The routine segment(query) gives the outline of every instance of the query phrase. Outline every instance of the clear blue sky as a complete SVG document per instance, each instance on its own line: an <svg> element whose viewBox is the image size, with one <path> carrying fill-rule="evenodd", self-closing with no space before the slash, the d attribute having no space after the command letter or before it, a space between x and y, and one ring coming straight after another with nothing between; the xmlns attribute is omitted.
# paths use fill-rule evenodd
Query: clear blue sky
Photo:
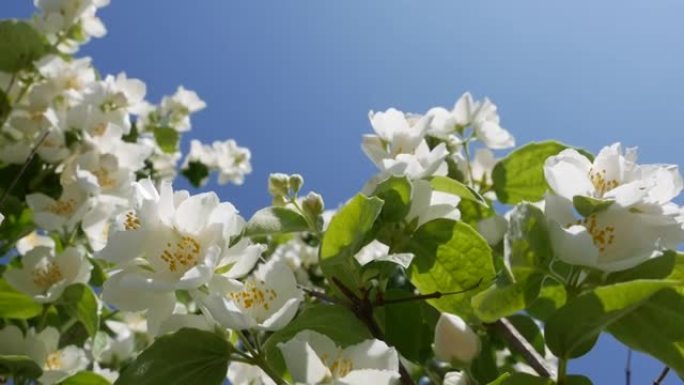
<svg viewBox="0 0 684 385"><path fill-rule="evenodd" d="M231 137L252 149L254 172L241 188L208 186L241 209L246 216L269 203L265 180L270 172L299 172L305 176L306 187L321 192L331 208L354 194L375 171L359 148L361 135L370 131L366 113L371 109L380 110L393 106L406 111L421 112L434 105L450 106L460 94L468 89L478 97L489 96L499 107L503 125L515 135L519 143L553 138L594 151L615 141L640 148L641 161L684 164L684 153L680 149L684 134L684 43L684 1L632 0L558 2L545 0L454 1L364 0L325 1L115 0L100 13L110 32L105 39L92 41L80 54L93 56L97 67L104 73L124 71L147 82L151 102L173 91L180 84L197 91L209 107L195 117L193 136L206 141ZM596 385L624 383L625 349L607 337L594 352L570 366L575 372L590 374ZM633 384L650 384L661 369L661 365L637 355L633 367ZM2 0L0 17L26 17L33 11L30 0ZM665 384L681 383L673 375Z"/></svg>

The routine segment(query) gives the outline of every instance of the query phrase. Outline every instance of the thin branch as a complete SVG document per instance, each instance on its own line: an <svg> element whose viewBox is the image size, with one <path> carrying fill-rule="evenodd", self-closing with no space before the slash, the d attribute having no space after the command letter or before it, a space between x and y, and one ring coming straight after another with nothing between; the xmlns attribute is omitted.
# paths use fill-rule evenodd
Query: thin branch
<svg viewBox="0 0 684 385"><path fill-rule="evenodd" d="M298 285L301 290L302 290L309 295L324 302L336 304L342 304L343 302L337 298L335 297L330 296L322 292L314 290L315 289L308 288L301 285Z"/></svg>
<svg viewBox="0 0 684 385"><path fill-rule="evenodd" d="M666 366L662 371L658 377L653 383L653 385L661 385L667 376L670 370L670 368Z"/></svg>
<svg viewBox="0 0 684 385"><path fill-rule="evenodd" d="M626 385L631 385L631 366L632 350L628 348L627 354L627 358L625 370L625 381Z"/></svg>
<svg viewBox="0 0 684 385"><path fill-rule="evenodd" d="M438 291L431 293L402 298L390 299L379 298L373 304L373 306L382 306L405 302L432 299L438 299L444 296L462 294L473 290L479 287L483 280L483 278L480 278L477 283L463 290L453 292L449 292L443 293Z"/></svg>
<svg viewBox="0 0 684 385"><path fill-rule="evenodd" d="M5 200L11 191L15 186L23 175L36 154L39 148L47 137L50 131L46 130L41 136L39 140L36 144L32 149L23 165L12 181L8 188L4 191L0 197L0 207L2 207Z"/></svg>
<svg viewBox="0 0 684 385"><path fill-rule="evenodd" d="M499 333L510 345L514 350L521 354L528 364L541 376L547 378L551 378L553 370L547 366L546 361L507 319L503 318L490 325L489 326Z"/></svg>

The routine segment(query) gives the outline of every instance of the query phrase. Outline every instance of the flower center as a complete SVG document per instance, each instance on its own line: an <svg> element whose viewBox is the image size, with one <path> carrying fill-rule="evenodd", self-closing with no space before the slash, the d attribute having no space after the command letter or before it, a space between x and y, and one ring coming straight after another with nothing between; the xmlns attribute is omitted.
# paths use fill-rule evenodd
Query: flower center
<svg viewBox="0 0 684 385"><path fill-rule="evenodd" d="M99 169L93 172L93 173L96 177L99 185L103 188L111 188L115 186L116 182L115 180L109 177L109 171L103 168L99 168Z"/></svg>
<svg viewBox="0 0 684 385"><path fill-rule="evenodd" d="M198 263L201 249L199 242L193 238L188 236L183 236L175 242L167 242L167 246L161 254L161 259L167 264L170 271L176 273L180 268L183 273Z"/></svg>
<svg viewBox="0 0 684 385"><path fill-rule="evenodd" d="M62 362L61 355L59 351L52 353L48 355L44 368L47 370L58 370L62 368Z"/></svg>
<svg viewBox="0 0 684 385"><path fill-rule="evenodd" d="M277 297L277 293L272 289L267 287L263 281L259 281L249 280L241 291L232 292L227 295L234 301L240 304L243 308L248 309L255 307L259 307L266 311L270 309L271 304Z"/></svg>
<svg viewBox="0 0 684 385"><path fill-rule="evenodd" d="M124 224L123 222L124 228L126 230L136 230L140 228L141 227L141 223L135 212L131 211L130 211L125 214Z"/></svg>
<svg viewBox="0 0 684 385"><path fill-rule="evenodd" d="M597 225L597 220L595 214L588 217L577 221L577 224L584 226L592 237L593 244L598 248L600 252L604 252L606 248L614 243L615 237L615 227L610 225L606 226L601 226Z"/></svg>
<svg viewBox="0 0 684 385"><path fill-rule="evenodd" d="M76 201L73 199L69 199L65 200L58 200L53 203L47 207L47 211L57 215L65 217L71 215L75 211L76 205Z"/></svg>
<svg viewBox="0 0 684 385"><path fill-rule="evenodd" d="M618 180L614 179L606 179L606 169L599 170L591 169L589 171L588 175L593 185L599 196L603 196L607 192L617 187L619 184Z"/></svg>
<svg viewBox="0 0 684 385"><path fill-rule="evenodd" d="M338 349L335 360L328 364L328 361L330 358L326 352L321 357L322 362L328 367L334 379L335 378L341 378L345 376L353 370L353 364L351 360L343 356L341 351L342 350Z"/></svg>
<svg viewBox="0 0 684 385"><path fill-rule="evenodd" d="M33 283L37 286L44 290L46 290L56 283L62 280L63 276L61 271L59 267L56 263L52 261L48 261L33 269L31 273L31 278Z"/></svg>

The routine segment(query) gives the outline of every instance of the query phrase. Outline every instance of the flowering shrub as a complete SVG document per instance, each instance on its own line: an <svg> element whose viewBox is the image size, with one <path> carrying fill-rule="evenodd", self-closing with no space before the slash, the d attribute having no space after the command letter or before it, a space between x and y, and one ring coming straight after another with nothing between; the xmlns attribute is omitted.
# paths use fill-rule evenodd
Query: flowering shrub
<svg viewBox="0 0 684 385"><path fill-rule="evenodd" d="M89 58L77 58L80 45L107 32L96 11L109 0L34 0L40 11L29 21L0 21L0 257L0 382L11 380L13 384L222 384L228 379L232 384L529 384L590 385L589 377L568 373L568 361L590 352L600 333L609 333L630 348L647 353L684 378L684 255L675 250L684 239L684 210L673 202L684 186L677 165L637 163L636 150L613 143L595 155L552 140L517 147L513 135L503 127L494 102L464 93L451 108L435 107L420 115L392 109L368 114L374 133L362 137L362 149L379 170L358 193L338 208L326 211L321 194L305 192L303 176L273 173L267 183L273 202L247 219L212 192L190 195L171 186L179 174L200 187L215 172L220 183L241 184L251 171L250 151L231 140L207 145L193 139L185 159L179 150L180 137L191 130L191 115L207 106L196 93L181 87L154 106L145 99L145 83L122 74L100 76Z"/></svg>

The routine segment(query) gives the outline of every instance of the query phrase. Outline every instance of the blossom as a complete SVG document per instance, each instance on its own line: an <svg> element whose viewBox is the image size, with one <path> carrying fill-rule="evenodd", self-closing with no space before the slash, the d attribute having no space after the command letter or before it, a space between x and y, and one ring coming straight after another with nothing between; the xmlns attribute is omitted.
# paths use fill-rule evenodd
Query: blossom
<svg viewBox="0 0 684 385"><path fill-rule="evenodd" d="M256 366L234 361L230 363L228 368L227 377L231 384L236 385L275 385L275 382L261 369L257 366Z"/></svg>
<svg viewBox="0 0 684 385"><path fill-rule="evenodd" d="M635 210L615 204L602 211L596 212L585 218L577 218L571 201L551 193L547 193L545 201L545 213L549 222L551 239L555 254L561 260L571 264L592 267L606 272L622 270L635 266L644 261L659 255L666 249L673 249L684 240L684 213L681 208L673 204L661 206L650 206L648 210Z"/></svg>
<svg viewBox="0 0 684 385"><path fill-rule="evenodd" d="M471 94L466 91L457 101L451 111L441 107L432 108L426 115L431 117L431 121L428 132L433 135L441 138L445 138L452 134L463 130L464 128L472 126L474 131L474 136L490 149L505 149L515 146L515 141L512 135L508 131L501 127L497 111L497 107L487 98L482 101L474 101Z"/></svg>
<svg viewBox="0 0 684 385"><path fill-rule="evenodd" d="M406 218L409 221L417 220L417 225L419 226L431 220L439 218L447 218L455 220L460 219L460 212L457 208L461 198L456 195L433 190L429 182L424 180L418 180L413 182L413 188L411 206Z"/></svg>
<svg viewBox="0 0 684 385"><path fill-rule="evenodd" d="M443 385L468 385L468 376L463 372L459 372L453 371L445 374L444 378Z"/></svg>
<svg viewBox="0 0 684 385"><path fill-rule="evenodd" d="M252 172L252 167L250 161L251 157L251 153L249 149L243 147L239 147L234 140L220 141L214 141L211 146L203 144L197 140L192 140L190 150L183 163L182 169L189 169L191 162L198 162L206 166L209 171L218 171L219 175L218 182L221 186L227 183L233 183L237 185L243 184L245 175Z"/></svg>
<svg viewBox="0 0 684 385"><path fill-rule="evenodd" d="M465 321L456 315L447 313L442 313L437 323L435 330L433 349L437 359L457 365L466 364L470 362L479 354L480 346L479 338L468 325Z"/></svg>
<svg viewBox="0 0 684 385"><path fill-rule="evenodd" d="M41 13L34 21L36 28L45 33L49 41L54 44L58 43L59 50L66 53L72 53L78 51L78 44L86 42L92 37L103 37L107 32L105 26L95 14L98 8L108 5L109 0L34 0L35 6L41 9ZM77 35L68 32L76 29L82 33Z"/></svg>
<svg viewBox="0 0 684 385"><path fill-rule="evenodd" d="M295 381L308 384L328 384L365 385L369 384L382 385L396 384L399 378L398 368L399 362L396 350L386 345L383 341L372 339L342 349L330 338L317 332L309 330L305 330L300 332L287 342L278 344L290 373Z"/></svg>
<svg viewBox="0 0 684 385"><path fill-rule="evenodd" d="M67 286L76 283L87 283L90 277L91 266L81 249L73 247L66 248L63 252L56 254L53 248L37 246L26 253L22 260L22 267L9 269L4 274L4 278L17 289L32 296L37 302L44 303L53 302L59 298Z"/></svg>
<svg viewBox="0 0 684 385"><path fill-rule="evenodd" d="M565 149L557 155L548 158L544 165L544 174L549 185L556 194L570 200L579 195L597 199L612 200L617 204L624 207L628 207L640 204L651 204L662 205L668 203L681 192L683 184L677 166L662 164L638 165L636 161L636 148L629 148L623 151L619 142L602 149L592 162L585 156L573 149Z"/></svg>
<svg viewBox="0 0 684 385"><path fill-rule="evenodd" d="M85 214L91 207L93 202L89 198L88 194L82 190L78 184L72 184L64 187L63 191L59 199L54 199L44 194L40 193L30 194L26 196L26 201L29 207L33 210L34 216L34 222L39 226L47 230L58 230L65 229L70 232L75 227Z"/></svg>
<svg viewBox="0 0 684 385"><path fill-rule="evenodd" d="M240 330L246 329L279 330L288 324L294 317L303 298L302 292L298 288L293 272L282 262L270 260L258 267L256 271L243 282L222 276L214 276L208 287L208 294L199 291L194 294L200 305L212 318L225 327Z"/></svg>

